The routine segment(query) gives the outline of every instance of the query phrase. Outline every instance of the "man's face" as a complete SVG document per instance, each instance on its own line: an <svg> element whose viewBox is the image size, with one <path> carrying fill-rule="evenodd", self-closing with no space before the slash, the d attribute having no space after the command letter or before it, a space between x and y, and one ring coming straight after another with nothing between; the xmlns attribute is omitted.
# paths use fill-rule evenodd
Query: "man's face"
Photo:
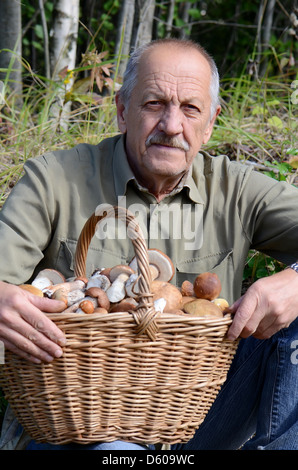
<svg viewBox="0 0 298 470"><path fill-rule="evenodd" d="M185 49L171 45L160 45L147 52L140 63L137 83L132 93L128 109L118 100L117 105L119 130L126 134L126 149L129 162L136 175L144 183L154 176L155 178L174 177L180 178L190 166L194 158L203 144L207 143L210 137L215 119L220 109L218 109L216 114L211 120L210 111L211 100L209 91L211 75L210 67L206 59L197 51L193 49Z"/></svg>

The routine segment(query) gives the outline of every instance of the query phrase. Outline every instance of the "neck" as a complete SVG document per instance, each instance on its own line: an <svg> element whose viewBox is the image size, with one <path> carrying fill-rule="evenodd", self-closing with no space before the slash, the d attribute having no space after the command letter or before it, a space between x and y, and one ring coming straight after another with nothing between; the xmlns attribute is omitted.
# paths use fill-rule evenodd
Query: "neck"
<svg viewBox="0 0 298 470"><path fill-rule="evenodd" d="M157 202L159 202L163 199L175 189L182 179L184 177L185 173L178 175L172 176L168 176L152 175L152 178L150 180L143 178L139 175L135 173L135 176L139 184L145 188L156 198Z"/></svg>

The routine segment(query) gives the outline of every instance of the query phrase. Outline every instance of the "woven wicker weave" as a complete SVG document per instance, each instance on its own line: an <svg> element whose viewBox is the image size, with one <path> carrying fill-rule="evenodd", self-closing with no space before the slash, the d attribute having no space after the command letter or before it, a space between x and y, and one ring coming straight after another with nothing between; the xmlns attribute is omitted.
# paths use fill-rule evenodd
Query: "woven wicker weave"
<svg viewBox="0 0 298 470"><path fill-rule="evenodd" d="M117 217L126 223L136 254L140 276L140 299L137 311L108 314L49 314L50 318L65 332L67 343L62 357L48 364L35 365L7 351L2 369L2 386L7 398L17 417L32 438L39 442L58 444L73 442L84 444L99 441L112 441L118 439L143 443L172 443L188 441L204 419L226 377L227 372L237 347L237 342L229 342L224 337L232 319L228 315L221 319L212 319L166 313L160 314L154 311L150 289L151 279L146 244L135 220L125 209L113 208L100 216L92 215L82 230L76 253L75 275L84 275L88 246L95 232L97 223L104 217Z"/></svg>

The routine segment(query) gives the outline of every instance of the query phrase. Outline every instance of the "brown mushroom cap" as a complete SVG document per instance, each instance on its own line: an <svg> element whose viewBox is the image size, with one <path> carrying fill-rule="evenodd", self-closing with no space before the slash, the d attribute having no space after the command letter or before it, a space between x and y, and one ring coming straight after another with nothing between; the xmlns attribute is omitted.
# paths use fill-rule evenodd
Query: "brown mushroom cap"
<svg viewBox="0 0 298 470"><path fill-rule="evenodd" d="M162 298L166 300L166 304L163 312L168 312L170 313L179 309L181 304L182 295L179 289L174 285L168 282L156 280L151 283L151 292L153 295L153 299L152 297L153 302L158 299Z"/></svg>
<svg viewBox="0 0 298 470"><path fill-rule="evenodd" d="M109 276L110 281L113 282L115 281L117 277L121 274L126 274L129 276L132 274L134 274L134 271L130 266L126 265L116 265L110 269Z"/></svg>
<svg viewBox="0 0 298 470"><path fill-rule="evenodd" d="M136 309L138 305L137 301L133 298L126 298L122 300L119 303L115 304L111 307L109 312L112 313L121 312L125 312Z"/></svg>
<svg viewBox="0 0 298 470"><path fill-rule="evenodd" d="M153 249L147 249L149 261L149 265L152 265L154 270L154 268L158 270L158 274L155 280L169 282L173 277L175 273L175 269L173 264L170 258L166 254L161 251L157 249L153 248ZM138 272L137 260L135 256L131 261L129 265L135 272Z"/></svg>
<svg viewBox="0 0 298 470"><path fill-rule="evenodd" d="M193 283L187 280L184 280L181 286L181 292L183 296L194 296L194 288Z"/></svg>
<svg viewBox="0 0 298 470"><path fill-rule="evenodd" d="M217 298L211 301L216 305L224 312L225 312L225 310L229 308L229 304L227 300L223 298Z"/></svg>
<svg viewBox="0 0 298 470"><path fill-rule="evenodd" d="M89 314L93 313L95 309L94 303L91 301L87 299L88 300L82 300L79 305L79 306L84 313Z"/></svg>
<svg viewBox="0 0 298 470"><path fill-rule="evenodd" d="M101 307L107 310L108 311L110 307L110 302L106 293L104 290L98 287L91 287L85 291L86 296L90 296L97 299L98 307Z"/></svg>
<svg viewBox="0 0 298 470"><path fill-rule="evenodd" d="M193 316L207 317L211 317L222 318L223 314L220 308L212 302L206 299L196 299L196 300L189 302L184 305L183 310L187 313Z"/></svg>
<svg viewBox="0 0 298 470"><path fill-rule="evenodd" d="M42 297L44 296L43 292L38 288L30 284L23 284L19 285L20 288L29 292L37 296Z"/></svg>
<svg viewBox="0 0 298 470"><path fill-rule="evenodd" d="M221 291L222 286L219 278L216 273L205 272L198 275L195 280L193 286L194 284L194 292L196 297L209 300L212 300L218 297Z"/></svg>

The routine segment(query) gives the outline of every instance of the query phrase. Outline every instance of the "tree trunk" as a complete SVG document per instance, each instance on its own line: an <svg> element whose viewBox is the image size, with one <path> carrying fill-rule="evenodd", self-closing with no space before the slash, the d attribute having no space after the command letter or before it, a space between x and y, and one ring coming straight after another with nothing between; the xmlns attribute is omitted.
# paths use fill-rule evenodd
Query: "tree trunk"
<svg viewBox="0 0 298 470"><path fill-rule="evenodd" d="M119 63L118 74L121 78L123 76L126 66L130 52L134 18L135 8L135 0L126 0L122 2L122 3L118 25L115 51L117 57L121 54L121 59Z"/></svg>
<svg viewBox="0 0 298 470"><path fill-rule="evenodd" d="M51 37L52 35L51 56L51 72L54 79L58 77L60 71L66 67L70 70L75 67L78 30L79 10L79 0L58 0L54 12L54 22Z"/></svg>
<svg viewBox="0 0 298 470"><path fill-rule="evenodd" d="M76 62L76 54L78 30L79 18L79 0L58 0L53 13L54 19L53 28L51 34L52 39L51 48L51 72L53 80L61 83L62 80L59 74L62 70L71 70L75 68ZM72 87L73 81L70 77L58 91L56 95L56 101L51 110L51 114L59 120L59 124L64 128L67 128L68 114L70 110L71 103L64 104L65 93Z"/></svg>
<svg viewBox="0 0 298 470"><path fill-rule="evenodd" d="M192 2L182 2L181 7L182 9L181 18L183 21L185 25L186 26L180 29L179 37L183 39L185 39L189 37L191 28L190 26L187 26L189 22L189 9L194 6L190 3Z"/></svg>
<svg viewBox="0 0 298 470"><path fill-rule="evenodd" d="M137 11L135 25L136 25L134 38L133 43L133 47L137 48L151 41L155 8L155 0L136 0Z"/></svg>
<svg viewBox="0 0 298 470"><path fill-rule="evenodd" d="M270 40L273 21L274 12L276 0L269 0L267 4L264 21L264 29L262 37L262 46L263 52L265 52L269 45ZM268 59L264 57L262 63L260 67L260 75L263 76L265 75L268 63Z"/></svg>
<svg viewBox="0 0 298 470"><path fill-rule="evenodd" d="M170 37L172 32L173 22L174 16L175 0L172 0L169 2L167 19L166 26L166 37Z"/></svg>
<svg viewBox="0 0 298 470"><path fill-rule="evenodd" d="M17 0L0 0L0 68L6 70L0 73L0 78L14 94L16 104L20 104L22 101L22 65L21 61L22 53L22 39L21 16L21 2Z"/></svg>

